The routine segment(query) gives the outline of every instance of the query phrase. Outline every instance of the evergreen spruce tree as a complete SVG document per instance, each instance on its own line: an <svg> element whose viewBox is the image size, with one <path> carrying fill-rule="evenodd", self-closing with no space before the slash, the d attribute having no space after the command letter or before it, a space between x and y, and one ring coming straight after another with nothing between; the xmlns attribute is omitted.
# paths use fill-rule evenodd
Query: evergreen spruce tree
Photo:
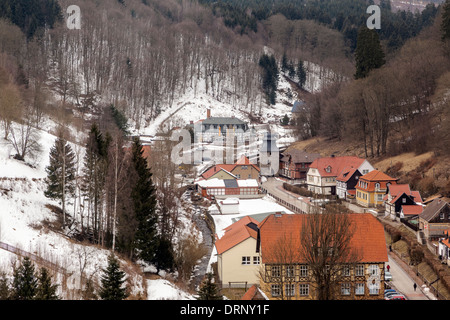
<svg viewBox="0 0 450 320"><path fill-rule="evenodd" d="M128 297L127 288L123 286L126 280L125 277L125 272L120 270L119 262L112 253L108 258L108 265L106 269L103 269L103 274L101 278L101 288L99 294L102 300L123 300Z"/></svg>
<svg viewBox="0 0 450 320"><path fill-rule="evenodd" d="M442 16L441 29L442 35L441 37L443 41L450 40L450 0L446 0L442 8Z"/></svg>
<svg viewBox="0 0 450 320"><path fill-rule="evenodd" d="M371 70L379 68L385 63L385 56L381 46L378 34L374 29L370 29L366 27L361 27L358 33L357 44L355 53L356 67L355 79L363 78L367 76Z"/></svg>
<svg viewBox="0 0 450 320"><path fill-rule="evenodd" d="M289 118L287 114L285 114L281 121L280 121L283 126L289 125Z"/></svg>
<svg viewBox="0 0 450 320"><path fill-rule="evenodd" d="M88 199L90 204L93 208L92 221L91 225L93 233L94 240L96 240L100 229L101 207L104 187L105 187L107 163L107 156L108 144L107 139L104 138L98 126L94 123L91 128L86 145L86 151L84 159L84 165L81 189L85 198Z"/></svg>
<svg viewBox="0 0 450 320"><path fill-rule="evenodd" d="M276 98L276 92L278 84L279 76L279 72L277 64L275 59L273 55L269 57L267 54L263 54L260 58L259 63L260 68L261 66L262 74L262 88L266 96L268 104L275 104Z"/></svg>
<svg viewBox="0 0 450 320"><path fill-rule="evenodd" d="M59 298L56 293L58 286L57 284L53 284L52 282L52 278L47 269L45 268L41 268L38 277L38 284L36 292L35 300L59 300Z"/></svg>
<svg viewBox="0 0 450 320"><path fill-rule="evenodd" d="M296 74L294 66L292 62L290 61L288 64L288 75L290 78L294 78Z"/></svg>
<svg viewBox="0 0 450 320"><path fill-rule="evenodd" d="M11 288L10 288L8 279L4 273L0 273L0 300L9 300L11 296Z"/></svg>
<svg viewBox="0 0 450 320"><path fill-rule="evenodd" d="M137 250L137 257L147 263L153 263L155 258L155 254L158 247L156 201L155 188L152 179L152 174L143 153L142 145L138 138L135 137L132 148L132 162L137 175L137 180L131 192L131 196L133 203L134 211L138 226L135 235L135 247Z"/></svg>
<svg viewBox="0 0 450 320"><path fill-rule="evenodd" d="M224 298L223 297L219 292L218 286L212 281L213 279L213 274L211 273L207 273L206 278L202 285L197 293L198 293L198 300L221 300Z"/></svg>
<svg viewBox="0 0 450 320"><path fill-rule="evenodd" d="M18 268L14 270L13 277L12 300L31 300L35 297L37 290L38 284L38 280L35 275L35 268L31 261L28 257L25 257L21 264Z"/></svg>
<svg viewBox="0 0 450 320"><path fill-rule="evenodd" d="M75 191L75 155L71 147L63 138L61 134L56 140L54 145L51 149L50 154L50 162L46 169L47 175L46 184L47 182L47 190L44 192L45 196L51 199L56 199L61 201L63 216L63 224L65 227L65 217L66 209L65 211L66 196L73 196Z"/></svg>
<svg viewBox="0 0 450 320"><path fill-rule="evenodd" d="M296 74L298 78L298 85L303 89L306 82L306 72L303 61L301 60L298 61L297 67Z"/></svg>
<svg viewBox="0 0 450 320"><path fill-rule="evenodd" d="M161 236L158 241L158 245L155 258L155 265L157 269L157 274L161 270L165 270L172 271L174 266L175 261L174 254L172 246L172 244L169 239L167 239L163 236Z"/></svg>
<svg viewBox="0 0 450 320"><path fill-rule="evenodd" d="M283 73L287 71L288 69L288 62L287 57L285 52L284 51L282 58L281 66L281 70Z"/></svg>

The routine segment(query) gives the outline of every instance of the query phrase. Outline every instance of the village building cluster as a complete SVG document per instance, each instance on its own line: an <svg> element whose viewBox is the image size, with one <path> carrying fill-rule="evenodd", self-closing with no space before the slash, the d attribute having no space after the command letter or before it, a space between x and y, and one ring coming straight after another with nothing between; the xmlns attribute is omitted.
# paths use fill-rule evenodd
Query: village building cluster
<svg viewBox="0 0 450 320"><path fill-rule="evenodd" d="M348 212L348 223L354 228L349 244L350 250L357 253L357 257L346 257L339 261L339 279L333 288L340 299L383 299L388 253L383 226L377 218L388 218L402 223L415 230L423 243L433 243L437 255L447 263L450 259L450 205L448 199L440 197L424 201L418 191L411 190L409 185L398 183L398 179L376 169L368 160L354 156L326 156L292 148L279 152L279 171L268 175L261 170L258 161L251 161L249 156L241 155L233 164L215 163L201 171L194 183L198 195L212 203L217 209L210 210L213 215L236 215L232 223L216 234L215 243L217 262L216 274L222 288L242 287L247 291L242 299L316 299L318 294L317 276L301 242L301 234L313 216L316 197L350 204L361 209L360 213ZM261 186L269 177L300 187L312 196L298 197L306 203L308 210L303 209L295 213L287 208L282 211L269 206L264 210L254 202L254 212L250 209L243 215L241 209L247 201L266 201L267 190ZM209 113L207 119L201 121L202 125L211 129L218 135L227 135L228 130L247 129L247 123L235 118L213 118ZM280 248L290 248L292 257L281 256L287 251ZM210 135L203 135L200 141L213 140Z"/></svg>

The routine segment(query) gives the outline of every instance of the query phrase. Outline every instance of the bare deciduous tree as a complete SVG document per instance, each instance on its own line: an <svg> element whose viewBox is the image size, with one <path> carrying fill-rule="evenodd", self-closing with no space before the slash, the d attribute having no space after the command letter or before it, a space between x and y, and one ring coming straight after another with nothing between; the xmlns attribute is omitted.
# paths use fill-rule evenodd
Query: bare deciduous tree
<svg viewBox="0 0 450 320"><path fill-rule="evenodd" d="M301 259L307 264L311 271L318 300L327 300L336 299L339 288L338 285L342 278L344 269L351 265L359 262L361 254L351 247L351 240L355 231L354 226L349 218L348 214L337 210L325 210L322 212L314 212L309 214L307 219L305 219L301 229L300 244Z"/></svg>

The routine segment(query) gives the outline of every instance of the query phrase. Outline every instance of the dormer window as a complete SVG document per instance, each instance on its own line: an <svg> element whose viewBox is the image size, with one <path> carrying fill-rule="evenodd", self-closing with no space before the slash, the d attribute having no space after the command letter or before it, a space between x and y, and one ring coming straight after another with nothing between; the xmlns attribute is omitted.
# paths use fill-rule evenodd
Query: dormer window
<svg viewBox="0 0 450 320"><path fill-rule="evenodd" d="M375 189L378 190L380 189L380 183L376 183L375 185Z"/></svg>
<svg viewBox="0 0 450 320"><path fill-rule="evenodd" d="M331 166L329 166L325 168L325 171L328 173L332 172L331 171Z"/></svg>

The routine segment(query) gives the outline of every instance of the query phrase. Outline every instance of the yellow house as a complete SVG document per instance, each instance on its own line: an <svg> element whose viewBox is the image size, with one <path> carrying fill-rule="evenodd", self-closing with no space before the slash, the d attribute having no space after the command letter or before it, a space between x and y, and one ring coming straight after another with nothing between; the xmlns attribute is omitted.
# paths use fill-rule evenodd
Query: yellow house
<svg viewBox="0 0 450 320"><path fill-rule="evenodd" d="M387 186L393 184L397 184L397 179L391 177L378 170L374 170L360 177L358 182L355 188L356 190L356 200L358 204L367 207L375 207L379 205L383 205L384 201L383 199L385 195L387 190Z"/></svg>
<svg viewBox="0 0 450 320"><path fill-rule="evenodd" d="M259 270L260 264L259 259L259 255L256 251L257 227L258 221L250 217L246 216L226 228L223 236L214 243L217 251L218 276L223 287L244 287L248 288L252 285L259 283Z"/></svg>

